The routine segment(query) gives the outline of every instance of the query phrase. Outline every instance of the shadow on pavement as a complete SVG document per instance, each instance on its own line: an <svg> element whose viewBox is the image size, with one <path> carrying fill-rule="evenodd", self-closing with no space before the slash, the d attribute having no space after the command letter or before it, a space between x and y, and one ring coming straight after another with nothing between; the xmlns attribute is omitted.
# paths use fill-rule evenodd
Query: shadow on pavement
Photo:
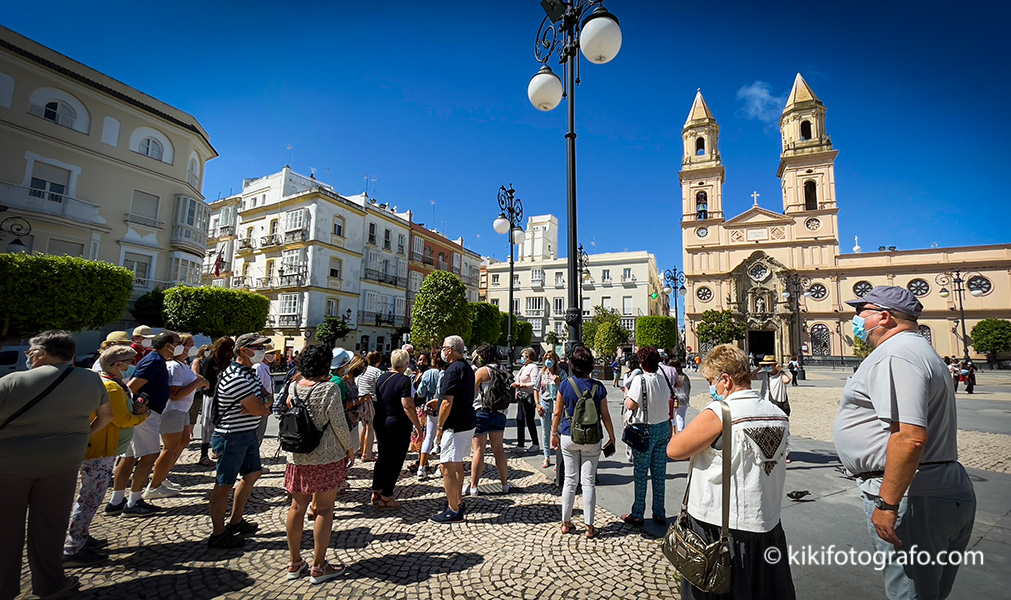
<svg viewBox="0 0 1011 600"><path fill-rule="evenodd" d="M483 557L474 553L436 553L413 552L409 553L393 554L368 559L349 565L349 575L350 579L373 578L380 579L397 585L416 584L426 580L435 575L463 571L471 568L483 562Z"/></svg>
<svg viewBox="0 0 1011 600"><path fill-rule="evenodd" d="M72 597L83 600L99 599L106 600L121 598L140 599L169 597L177 593L191 600L208 600L233 592L239 591L254 585L255 581L242 571L220 568L206 567L188 569L182 573L160 574L109 585L84 589Z"/></svg>

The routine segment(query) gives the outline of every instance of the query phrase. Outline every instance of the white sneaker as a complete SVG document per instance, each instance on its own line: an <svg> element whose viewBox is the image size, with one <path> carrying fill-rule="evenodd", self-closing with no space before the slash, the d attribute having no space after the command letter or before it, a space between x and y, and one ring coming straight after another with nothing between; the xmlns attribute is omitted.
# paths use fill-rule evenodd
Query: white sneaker
<svg viewBox="0 0 1011 600"><path fill-rule="evenodd" d="M476 497L479 495L479 491L477 487L471 487L468 485L466 490L465 491L465 495Z"/></svg>
<svg viewBox="0 0 1011 600"><path fill-rule="evenodd" d="M171 481L166 478L163 482L163 486L173 490L179 491L183 488L181 485Z"/></svg>
<svg viewBox="0 0 1011 600"><path fill-rule="evenodd" d="M507 494L509 493L511 489L511 485L507 483L502 485L502 492L503 494Z"/></svg>
<svg viewBox="0 0 1011 600"><path fill-rule="evenodd" d="M423 481L427 478L428 472L427 474L427 469L423 466L419 466L416 473L419 481Z"/></svg>
<svg viewBox="0 0 1011 600"><path fill-rule="evenodd" d="M172 497L178 495L179 491L167 487L163 484L155 489L148 488L145 490L142 496L144 500Z"/></svg>

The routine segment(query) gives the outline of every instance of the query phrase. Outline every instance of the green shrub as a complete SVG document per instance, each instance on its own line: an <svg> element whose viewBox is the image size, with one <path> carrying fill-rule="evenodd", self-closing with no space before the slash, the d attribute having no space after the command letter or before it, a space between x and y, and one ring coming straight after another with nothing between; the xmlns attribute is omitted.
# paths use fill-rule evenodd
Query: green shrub
<svg viewBox="0 0 1011 600"><path fill-rule="evenodd" d="M317 340L333 349L338 339L342 339L351 331L350 328L344 320L336 317L329 316L324 318L323 322L318 325L315 330L315 336Z"/></svg>
<svg viewBox="0 0 1011 600"><path fill-rule="evenodd" d="M215 287L175 287L165 291L164 310L166 326L176 331L207 335L212 338L224 336L236 336L245 333L261 331L264 327L271 303L268 298L258 293Z"/></svg>
<svg viewBox="0 0 1011 600"><path fill-rule="evenodd" d="M99 328L123 317L133 290L133 274L130 270L110 264L76 257L20 254L0 254L0 284L3 290L0 294L0 339L17 339L31 336L44 330L55 329L74 331Z"/></svg>
<svg viewBox="0 0 1011 600"><path fill-rule="evenodd" d="M434 271L425 278L420 287L411 314L411 339L416 348L430 348L441 345L446 336L459 335L466 341L471 338L471 317L466 298L466 289L461 280L451 273L443 271Z"/></svg>
<svg viewBox="0 0 1011 600"><path fill-rule="evenodd" d="M640 347L645 346L653 346L659 349L676 349L678 344L678 331L676 318L664 316L643 316L636 319L635 335L636 345Z"/></svg>

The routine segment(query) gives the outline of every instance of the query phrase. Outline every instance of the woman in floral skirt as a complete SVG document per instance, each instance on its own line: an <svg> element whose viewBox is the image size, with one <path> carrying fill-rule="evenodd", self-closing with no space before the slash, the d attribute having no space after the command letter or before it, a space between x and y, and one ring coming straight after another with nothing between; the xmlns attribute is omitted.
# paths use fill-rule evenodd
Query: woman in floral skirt
<svg viewBox="0 0 1011 600"><path fill-rule="evenodd" d="M292 504L287 515L286 530L290 558L286 575L287 579L297 579L309 571L310 583L318 584L343 575L346 570L343 565L330 565L325 558L331 535L334 503L338 489L346 480L349 468L353 465L354 454L348 429L340 389L330 381L331 350L323 346L313 346L302 352L300 359L302 379L289 385L288 398L289 407L297 402L307 407L317 428L324 429L318 448L309 453L289 453L284 482L285 487L292 497ZM314 555L311 568L301 557L300 548L305 514L311 502L314 508Z"/></svg>

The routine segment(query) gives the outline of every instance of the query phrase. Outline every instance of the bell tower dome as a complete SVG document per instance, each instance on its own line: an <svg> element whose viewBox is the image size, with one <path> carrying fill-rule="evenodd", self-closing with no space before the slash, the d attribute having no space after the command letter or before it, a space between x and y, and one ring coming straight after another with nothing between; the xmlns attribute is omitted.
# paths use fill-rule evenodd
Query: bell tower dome
<svg viewBox="0 0 1011 600"><path fill-rule="evenodd" d="M836 209L834 170L834 159L838 153L833 148L825 126L826 109L802 76L798 72L780 120L783 149L778 174L782 181L784 213L789 214L823 210Z"/></svg>
<svg viewBox="0 0 1011 600"><path fill-rule="evenodd" d="M724 218L722 207L722 185L726 172L722 165L718 146L719 126L699 90L696 95L682 132L684 151L681 171L679 173L683 196L683 207L682 226L700 226L705 229L709 224L722 222Z"/></svg>

